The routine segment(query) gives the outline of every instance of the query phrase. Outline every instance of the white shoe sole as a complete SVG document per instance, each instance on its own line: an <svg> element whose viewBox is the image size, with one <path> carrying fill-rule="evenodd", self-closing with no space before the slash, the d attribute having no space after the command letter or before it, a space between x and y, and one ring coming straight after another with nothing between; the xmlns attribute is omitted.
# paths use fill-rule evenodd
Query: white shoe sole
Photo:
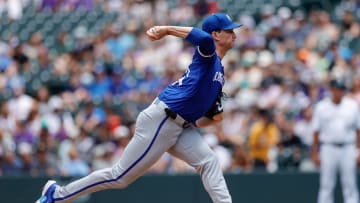
<svg viewBox="0 0 360 203"><path fill-rule="evenodd" d="M43 188L41 196L43 196L49 188L49 187L55 183L57 182L53 180L49 180L45 185ZM40 203L40 199L35 202L36 203Z"/></svg>

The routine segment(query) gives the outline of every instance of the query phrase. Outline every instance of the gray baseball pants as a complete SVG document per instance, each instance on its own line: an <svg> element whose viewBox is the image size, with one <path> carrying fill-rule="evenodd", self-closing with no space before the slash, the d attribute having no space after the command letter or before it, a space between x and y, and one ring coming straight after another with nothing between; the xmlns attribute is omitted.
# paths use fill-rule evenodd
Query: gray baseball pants
<svg viewBox="0 0 360 203"><path fill-rule="evenodd" d="M320 158L321 162L320 169L320 186L318 198L318 203L334 203L334 191L336 184L337 177L338 171L340 175L344 202L345 203L359 203L359 197L357 183L357 172L356 168L357 150L355 143L353 144L347 144L341 147L328 144L323 144L320 149Z"/></svg>
<svg viewBox="0 0 360 203"><path fill-rule="evenodd" d="M146 109L140 113L137 119L135 133L117 164L110 168L95 171L87 176L73 182L65 186L57 187L54 194L54 199L56 203L70 202L80 196L102 190L116 188L121 189L126 187L146 172L146 170L156 162L161 157L163 153L168 152L174 156L183 160L195 168L200 175L204 186L214 203L231 203L232 201L222 172L218 161L214 153L202 139L200 135L195 128L191 127L185 129L176 123L170 118L166 114L164 110L164 103L158 104L154 102Z"/></svg>

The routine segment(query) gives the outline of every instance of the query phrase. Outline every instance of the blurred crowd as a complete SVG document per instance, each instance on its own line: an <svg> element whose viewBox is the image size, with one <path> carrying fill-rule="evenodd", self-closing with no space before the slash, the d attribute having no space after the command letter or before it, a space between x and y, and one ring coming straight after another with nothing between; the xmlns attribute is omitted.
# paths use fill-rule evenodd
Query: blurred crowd
<svg viewBox="0 0 360 203"><path fill-rule="evenodd" d="M188 1L184 0L171 1L175 6L164 0L144 1L94 1L74 1L38 0L36 5L39 13L49 8L52 12L71 11L81 8L92 9L99 6L105 12L116 12L117 17L115 21L104 26L99 33L91 33L84 27L77 27L74 32L63 31L54 36L55 42L53 47L45 46L41 32L34 32L26 42L19 41L16 33L12 33L9 38L0 40L0 175L65 176L83 176L94 170L110 166L118 160L134 131L134 122L138 113L154 100L158 93L167 85L180 77L191 61L194 48L184 41L171 36L156 42L149 42L143 32L154 24L199 26L203 17L210 13L222 11L218 2L207 0ZM328 95L327 84L330 78L341 78L347 80L348 94L360 104L360 29L357 15L360 11L359 1L342 1L335 7L336 15L323 9L296 9L285 7L276 8L269 5L262 5L257 16L240 14L234 19L244 25L236 31L237 35L235 46L223 60L226 77L224 91L227 95L224 101L225 120L220 124L199 130L203 137L219 158L224 172L242 173L259 170L272 172L283 170L311 171L316 169L309 157L309 150L312 144L311 118L314 104ZM149 173L191 173L195 172L189 165L165 153L154 166L149 169ZM0 1L0 11L8 10L9 18L15 21L21 18L21 8L16 17L10 16L10 12L4 1ZM7 4L16 2L25 7L27 1L11 1Z"/></svg>

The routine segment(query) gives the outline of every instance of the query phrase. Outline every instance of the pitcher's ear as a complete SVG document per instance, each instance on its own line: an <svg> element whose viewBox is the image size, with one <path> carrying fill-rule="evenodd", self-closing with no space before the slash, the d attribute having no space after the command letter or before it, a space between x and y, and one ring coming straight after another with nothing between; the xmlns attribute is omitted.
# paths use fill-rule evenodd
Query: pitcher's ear
<svg viewBox="0 0 360 203"><path fill-rule="evenodd" d="M219 35L221 31L214 31L213 30L212 35L214 39L218 39Z"/></svg>

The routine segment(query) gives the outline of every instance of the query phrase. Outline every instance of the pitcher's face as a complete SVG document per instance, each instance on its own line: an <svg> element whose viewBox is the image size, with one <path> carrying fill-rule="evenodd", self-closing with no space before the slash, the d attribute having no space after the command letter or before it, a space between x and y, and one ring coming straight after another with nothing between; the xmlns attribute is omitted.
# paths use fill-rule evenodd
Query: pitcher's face
<svg viewBox="0 0 360 203"><path fill-rule="evenodd" d="M234 44L236 37L234 30L222 30L218 32L219 34L219 40L223 46L229 48L229 49L233 47L234 45Z"/></svg>

